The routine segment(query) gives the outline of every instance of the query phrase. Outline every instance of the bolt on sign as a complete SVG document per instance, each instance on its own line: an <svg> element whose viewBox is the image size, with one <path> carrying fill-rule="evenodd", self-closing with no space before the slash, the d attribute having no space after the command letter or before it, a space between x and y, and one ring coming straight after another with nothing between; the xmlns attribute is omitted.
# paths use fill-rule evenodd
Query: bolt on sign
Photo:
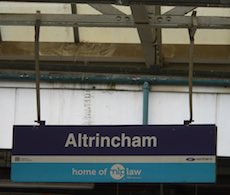
<svg viewBox="0 0 230 195"><path fill-rule="evenodd" d="M175 183L214 183L216 179L216 139L217 129L215 125L147 125L143 126L139 125L105 126L42 126L14 126L14 132L12 156L12 166L11 179L15 182L103 182L131 183L132 182Z"/></svg>

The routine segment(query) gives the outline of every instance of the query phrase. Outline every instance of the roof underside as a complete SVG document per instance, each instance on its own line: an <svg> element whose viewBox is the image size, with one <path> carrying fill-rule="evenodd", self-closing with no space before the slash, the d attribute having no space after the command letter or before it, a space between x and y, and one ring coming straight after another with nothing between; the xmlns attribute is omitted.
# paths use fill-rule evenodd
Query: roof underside
<svg viewBox="0 0 230 195"><path fill-rule="evenodd" d="M45 29L40 33L46 34L51 33L48 37L55 38L51 43L49 38L39 42L40 63L41 71L51 72L92 73L98 73L156 75L187 76L189 60L189 51L190 47L189 38L189 32L193 30L203 30L203 36L198 36L193 55L194 65L194 77L201 77L230 78L230 35L229 31L230 27L230 1L226 0L172 0L170 1L150 0L135 1L129 0L110 1L100 0L89 1L85 0L45 0L41 1L31 0L24 1L18 0L17 5L18 9L14 8L14 3L0 9L0 24L2 36L0 32L0 72L10 71L25 72L34 70L34 63L35 59L34 54L35 46L33 38L35 33L33 27L39 24L41 30L46 27L65 27L68 37L61 40L52 35L58 28L53 31ZM43 7L50 4L41 4L46 2L57 3L62 3L64 6L69 5L68 12L52 11L47 13L43 11L36 13L30 10L30 4L32 9L34 4L32 2L40 3ZM208 15L203 14L202 9L213 9L211 8L197 8L200 6L217 7L225 12L222 14L213 15L211 10ZM78 9L82 3L87 3L92 12L85 12L80 9L80 15ZM114 29L109 41L104 38L108 36L108 29ZM176 5L176 7L172 7L165 9L159 5ZM124 35L122 41L116 41L122 32ZM21 28L27 29L20 34L16 29ZM27 5L25 9L20 9L20 3ZM182 34L183 36L175 29L185 29ZM173 42L173 39L180 39L185 41L177 41ZM206 34L210 37L208 42L206 41ZM127 6L115 6L111 4L125 5ZM91 35L92 39L87 39L87 35ZM7 1L0 1L5 6ZM30 2L29 5L21 2ZM121 31L122 28L127 31ZM167 42L170 38L172 41Z"/></svg>
<svg viewBox="0 0 230 195"><path fill-rule="evenodd" d="M3 1L8 1L27 2L44 2L63 3L88 3L105 4L109 4L126 5L139 4L158 5L164 5L183 6L209 6L207 7L213 6L228 7L230 4L230 2L227 0L0 0Z"/></svg>

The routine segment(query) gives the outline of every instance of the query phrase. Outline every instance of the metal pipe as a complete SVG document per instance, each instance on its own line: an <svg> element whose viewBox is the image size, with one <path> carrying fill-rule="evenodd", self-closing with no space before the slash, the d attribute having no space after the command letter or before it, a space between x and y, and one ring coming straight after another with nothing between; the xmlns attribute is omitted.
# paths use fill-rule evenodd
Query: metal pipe
<svg viewBox="0 0 230 195"><path fill-rule="evenodd" d="M79 74L74 75L56 74L46 74L42 73L44 74L40 74L40 80L44 82L52 82L69 83L73 83L96 84L116 84L137 85L141 85L145 82L149 82L149 85L160 85L183 86L188 86L188 81L187 77L162 76L138 76L116 75L87 75L89 76ZM193 86L207 86L226 87L230 87L230 79L219 79L199 78L193 78ZM35 81L35 73L26 73L4 72L0 72L0 80L15 81Z"/></svg>
<svg viewBox="0 0 230 195"><path fill-rule="evenodd" d="M148 117L149 111L148 113L149 107L149 93L150 87L148 82L144 82L143 87L143 125L148 125ZM160 184L160 195L164 195L164 185L162 184Z"/></svg>
<svg viewBox="0 0 230 195"><path fill-rule="evenodd" d="M144 82L143 87L143 125L147 125L148 123L148 115L149 99L149 87L150 89L149 84L148 82Z"/></svg>

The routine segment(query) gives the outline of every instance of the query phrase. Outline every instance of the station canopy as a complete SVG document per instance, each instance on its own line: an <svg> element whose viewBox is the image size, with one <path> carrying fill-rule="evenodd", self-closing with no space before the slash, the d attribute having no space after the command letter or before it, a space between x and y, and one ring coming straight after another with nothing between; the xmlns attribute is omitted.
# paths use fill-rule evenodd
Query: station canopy
<svg viewBox="0 0 230 195"><path fill-rule="evenodd" d="M100 73L147 75L160 75L183 76L188 76L189 53L194 42L194 48L192 54L194 65L194 76L198 77L221 78L230 78L230 0L107 0L29 0L25 1L21 0L9 1L0 1L0 71L2 75L10 72L34 72L35 50L35 45L39 46L40 70L48 74L52 72L65 73Z"/></svg>

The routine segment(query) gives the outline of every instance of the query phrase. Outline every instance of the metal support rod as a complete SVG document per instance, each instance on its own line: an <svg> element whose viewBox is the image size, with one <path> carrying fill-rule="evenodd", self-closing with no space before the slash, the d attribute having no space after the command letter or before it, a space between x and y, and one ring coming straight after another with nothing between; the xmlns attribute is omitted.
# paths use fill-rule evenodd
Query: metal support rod
<svg viewBox="0 0 230 195"><path fill-rule="evenodd" d="M1 27L0 30L0 42L2 42L2 38Z"/></svg>
<svg viewBox="0 0 230 195"><path fill-rule="evenodd" d="M90 6L103 14L116 15L127 15L118 9L109 4L96 4L92 3L94 4L89 4Z"/></svg>
<svg viewBox="0 0 230 195"><path fill-rule="evenodd" d="M183 16L188 13L194 10L195 8L196 10L196 7L190 6L177 6L173 8L163 14L164 15L178 15L176 16L182 15L180 16L184 15Z"/></svg>
<svg viewBox="0 0 230 195"><path fill-rule="evenodd" d="M193 57L194 51L194 38L197 28L196 11L193 11L192 15L191 19L192 18L191 24L192 24L190 28L189 29L190 46L189 49L189 101L190 115L190 119L187 121L185 121L185 124L189 124L194 121L193 118L193 103L192 99L193 87L193 69L194 61Z"/></svg>
<svg viewBox="0 0 230 195"><path fill-rule="evenodd" d="M42 20L40 26L56 26L71 27L75 26L80 27L106 27L133 28L138 27L134 20L134 17L130 15L91 15L59 14L41 14ZM148 25L155 28L184 28L188 29L191 25L191 16L176 16L154 15L148 15ZM0 26L35 26L36 14L4 14L0 13ZM197 28L204 29L230 29L230 17L206 16L197 16L196 18L199 22ZM138 25L141 27L146 26L146 23L141 24L141 20Z"/></svg>
<svg viewBox="0 0 230 195"><path fill-rule="evenodd" d="M194 0L196 1L190 0L183 1L181 0L156 0L17 0L17 2L37 2L60 3L84 3L89 4L94 3L101 4L99 3L108 4L126 5L135 4L146 4L155 5L174 6L198 6L203 7L201 6L210 7L228 7L230 6L230 2L227 0ZM16 1L14 0L3 0L8 2L11 1Z"/></svg>
<svg viewBox="0 0 230 195"><path fill-rule="evenodd" d="M194 44L194 40L190 40L189 56L189 103L190 113L190 117L189 121L190 123L193 122L193 104L192 100L193 86L192 79L193 81L193 58Z"/></svg>
<svg viewBox="0 0 230 195"><path fill-rule="evenodd" d="M161 65L162 65L162 32L161 28L157 28L155 29L156 31L156 64ZM155 10L156 8L155 13L157 15L161 15L161 7L159 6L154 6L156 7Z"/></svg>
<svg viewBox="0 0 230 195"><path fill-rule="evenodd" d="M156 64L156 48L155 44L156 30L154 27L153 31L151 27L149 24L149 16L148 12L151 11L155 16L155 6L151 7L149 7L142 5L134 5L130 6L135 24L137 28L138 33L143 50L144 54L145 62L148 68Z"/></svg>
<svg viewBox="0 0 230 195"><path fill-rule="evenodd" d="M40 22L41 24L40 16L40 12L37 12L37 17L35 25L35 45L34 50L35 64L36 80L36 95L37 111L37 121L34 122L38 122L40 125L41 120L41 116L40 101L40 75L39 58L39 45L40 29Z"/></svg>
<svg viewBox="0 0 230 195"><path fill-rule="evenodd" d="M77 26L76 26L74 27L73 28L74 42L77 43L79 43L80 42L79 37L79 30ZM77 6L74 2L74 5L72 2L71 6L71 10L72 14L77 14Z"/></svg>
<svg viewBox="0 0 230 195"><path fill-rule="evenodd" d="M148 115L149 99L149 88L150 90L149 84L148 82L144 82L143 89L143 125L147 125L148 123Z"/></svg>

